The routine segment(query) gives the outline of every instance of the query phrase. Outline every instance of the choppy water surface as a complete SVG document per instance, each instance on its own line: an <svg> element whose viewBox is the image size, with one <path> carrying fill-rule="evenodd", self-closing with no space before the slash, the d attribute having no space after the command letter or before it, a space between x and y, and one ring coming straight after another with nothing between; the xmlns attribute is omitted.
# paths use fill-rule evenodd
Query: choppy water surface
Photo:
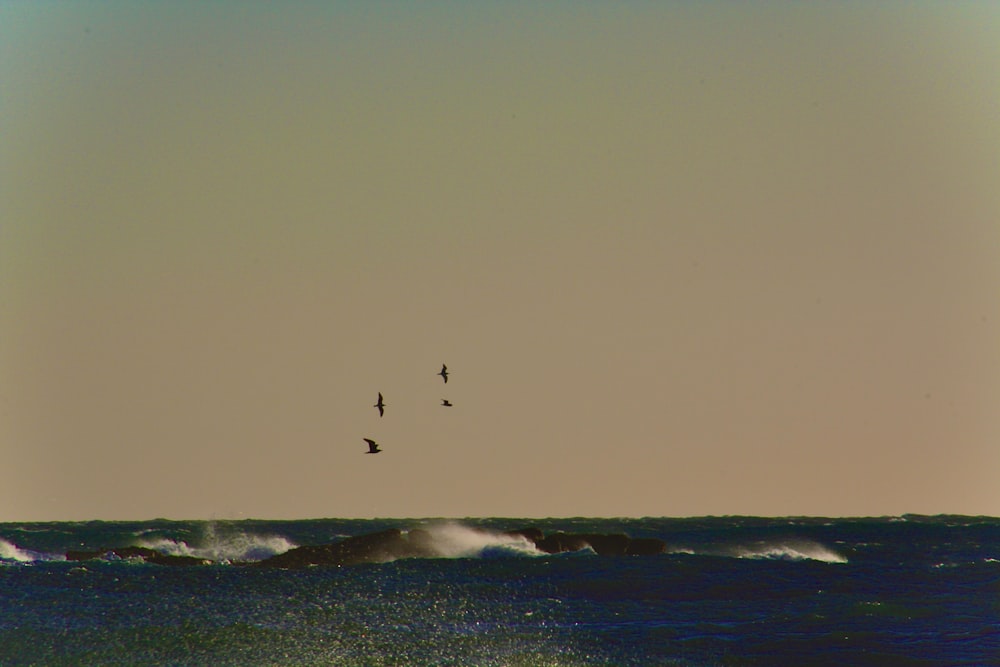
<svg viewBox="0 0 1000 667"><path fill-rule="evenodd" d="M588 665L997 664L1000 647L1000 520L976 517L907 517L868 519L772 519L741 517L680 519L471 519L454 522L403 520L358 521L118 522L0 524L0 664ZM303 545L323 544L392 527L430 529L440 556L338 567L268 569L246 566ZM546 555L501 534L527 525L551 531L619 533L665 540L667 552L653 556L597 556L592 550ZM109 556L87 561L66 561L66 551L107 549L137 545L167 554L199 557L212 564L176 568Z"/></svg>

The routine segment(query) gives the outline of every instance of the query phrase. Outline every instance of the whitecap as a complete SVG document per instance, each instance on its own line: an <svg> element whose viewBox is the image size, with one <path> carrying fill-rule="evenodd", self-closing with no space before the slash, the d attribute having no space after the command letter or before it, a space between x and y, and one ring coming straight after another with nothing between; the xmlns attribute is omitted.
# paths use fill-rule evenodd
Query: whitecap
<svg viewBox="0 0 1000 667"><path fill-rule="evenodd" d="M732 554L738 558L755 559L770 559L800 561L809 560L841 564L848 562L846 558L830 549L818 543L806 541L798 541L789 543L762 544L751 547L735 547Z"/></svg>
<svg viewBox="0 0 1000 667"><path fill-rule="evenodd" d="M462 558L504 555L538 555L542 554L529 539L521 535L504 533L466 526L455 522L444 522L428 525L421 529L429 535L428 546L441 558Z"/></svg>
<svg viewBox="0 0 1000 667"><path fill-rule="evenodd" d="M220 562L245 561L259 561L285 552L298 546L283 536L251 533L235 530L218 530L214 525L208 525L200 539L192 540L195 544L190 544L186 541L163 537L138 540L135 545L151 549L167 555L176 556L186 556Z"/></svg>
<svg viewBox="0 0 1000 667"><path fill-rule="evenodd" d="M675 548L669 548L665 553L672 555L697 555L696 551L690 548L686 547L679 547Z"/></svg>
<svg viewBox="0 0 1000 667"><path fill-rule="evenodd" d="M0 537L0 561L10 561L22 563L30 563L40 561L64 560L64 557L51 554L44 553L22 548Z"/></svg>

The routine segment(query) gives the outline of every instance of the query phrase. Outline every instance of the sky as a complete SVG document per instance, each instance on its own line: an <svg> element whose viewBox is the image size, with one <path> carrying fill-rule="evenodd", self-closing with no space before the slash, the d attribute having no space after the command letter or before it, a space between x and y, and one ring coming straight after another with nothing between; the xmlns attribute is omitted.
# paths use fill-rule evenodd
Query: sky
<svg viewBox="0 0 1000 667"><path fill-rule="evenodd" d="M463 517L1000 514L1000 3L581 2L220 2L0 2L0 521L176 518ZM384 451L371 457L362 438L375 438ZM384 418L373 406L380 391L386 399Z"/></svg>

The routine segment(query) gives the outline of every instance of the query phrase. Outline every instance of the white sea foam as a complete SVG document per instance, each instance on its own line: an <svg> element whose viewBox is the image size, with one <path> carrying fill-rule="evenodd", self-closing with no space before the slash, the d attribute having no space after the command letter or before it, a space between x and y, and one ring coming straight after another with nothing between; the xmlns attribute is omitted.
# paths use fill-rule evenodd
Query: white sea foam
<svg viewBox="0 0 1000 667"><path fill-rule="evenodd" d="M742 545L734 546L704 546L696 549L684 546L677 546L668 548L668 553L676 555L712 556L745 559L805 561L812 560L830 563L848 563L847 559L834 551L817 543L808 541L796 541L776 543L758 543L751 546Z"/></svg>
<svg viewBox="0 0 1000 667"><path fill-rule="evenodd" d="M262 560L287 551L298 546L285 537L278 535L261 535L236 531L220 531L211 523L205 530L203 536L192 545L185 541L162 537L137 540L135 545L151 549L167 555L194 557L218 562L237 561L253 561Z"/></svg>
<svg viewBox="0 0 1000 667"><path fill-rule="evenodd" d="M464 558L481 556L491 551L501 551L527 555L540 555L533 542L521 535L514 535L466 526L455 522L441 522L422 527L430 536L430 546L442 558Z"/></svg>
<svg viewBox="0 0 1000 667"><path fill-rule="evenodd" d="M667 549L667 553L674 555L680 554L681 555L697 555L696 551L690 548L686 547L672 547Z"/></svg>
<svg viewBox="0 0 1000 667"><path fill-rule="evenodd" d="M39 561L64 560L64 557L43 553L21 548L14 544L0 537L0 560L27 563Z"/></svg>
<svg viewBox="0 0 1000 667"><path fill-rule="evenodd" d="M848 563L847 559L839 554L818 543L807 541L794 541L796 542L769 544L761 544L750 547L735 547L732 554L739 558L756 559L800 560L814 560L829 563Z"/></svg>
<svg viewBox="0 0 1000 667"><path fill-rule="evenodd" d="M23 550L16 545L0 538L0 559L5 560L9 560L23 562L28 562L35 560L28 551Z"/></svg>

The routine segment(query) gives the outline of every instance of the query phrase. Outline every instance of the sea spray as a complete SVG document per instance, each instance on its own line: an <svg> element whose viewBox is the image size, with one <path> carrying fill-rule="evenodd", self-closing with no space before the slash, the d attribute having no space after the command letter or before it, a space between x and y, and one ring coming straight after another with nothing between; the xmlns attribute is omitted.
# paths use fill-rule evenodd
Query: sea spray
<svg viewBox="0 0 1000 667"><path fill-rule="evenodd" d="M722 545L702 545L698 547L678 545L669 547L667 552L674 555L711 556L717 557L758 560L816 561L833 564L844 564L849 562L846 557L816 542L796 540L760 542L750 544Z"/></svg>
<svg viewBox="0 0 1000 667"><path fill-rule="evenodd" d="M62 555L47 554L27 549L23 549L16 544L0 537L0 561L23 563L30 563L38 561L42 561L65 560Z"/></svg>
<svg viewBox="0 0 1000 667"><path fill-rule="evenodd" d="M258 561L283 553L298 546L286 537L279 535L271 535L248 532L214 522L209 522L203 525L200 536L192 540L193 545L184 540L164 536L139 539L133 545L155 550L166 555L192 557L206 559L217 562Z"/></svg>
<svg viewBox="0 0 1000 667"><path fill-rule="evenodd" d="M818 543L806 541L789 541L791 542L760 543L747 547L736 547L732 550L734 555L739 558L760 559L775 559L799 561L806 560L812 560L834 564L843 564L848 562L846 558L826 547Z"/></svg>
<svg viewBox="0 0 1000 667"><path fill-rule="evenodd" d="M442 558L460 558L477 557L495 551L511 552L524 555L540 555L534 544L524 536L471 527L455 522L448 521L430 524L422 528L429 535L431 548Z"/></svg>

